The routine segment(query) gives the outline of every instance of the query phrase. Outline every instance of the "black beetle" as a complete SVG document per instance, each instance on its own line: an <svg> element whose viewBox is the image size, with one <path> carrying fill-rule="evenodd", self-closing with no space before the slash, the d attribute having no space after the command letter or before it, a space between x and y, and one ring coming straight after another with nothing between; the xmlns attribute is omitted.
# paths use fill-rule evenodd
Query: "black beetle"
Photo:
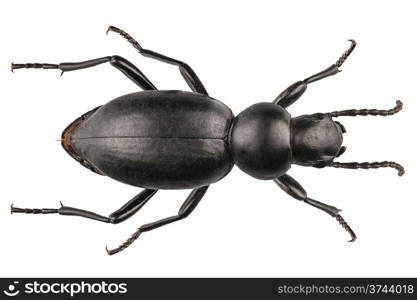
<svg viewBox="0 0 417 300"><path fill-rule="evenodd" d="M226 176L235 164L242 170L257 179L274 180L280 188L296 199L303 201L330 214L350 233L352 242L356 239L355 234L341 216L337 208L309 198L300 184L286 173L293 164L322 168L327 167L358 169L389 167L397 169L399 177L404 174L404 168L395 162L351 163L334 162L346 149L342 144L345 127L332 119L341 116L385 116L395 114L401 110L403 104L398 100L395 108L387 110L369 109L337 111L329 113L319 113L292 118L286 108L296 101L305 91L308 84L338 73L340 67L355 48L356 42L352 39L349 49L330 67L288 87L271 103L258 103L251 106L235 117L230 109L221 102L210 97L194 70L183 62L143 48L127 33L111 25L107 30L120 34L143 55L160 61L178 66L181 74L193 92L165 90L157 90L150 80L134 65L120 56L109 56L77 63L46 64L30 63L12 65L12 70L23 68L61 69L62 73L91 67L108 62L123 73L145 91L124 95L88 112L75 120L62 133L62 146L70 155L84 166L99 174L108 176L118 181L146 189L107 217L83 210L62 205L57 209L22 209L11 206L11 213L21 213L74 215L114 224L120 223L133 215L160 189L193 189L176 215L143 225L124 243L116 249L107 250L108 254L114 254L123 250L133 243L141 233L185 218L192 212L204 195L210 185Z"/></svg>

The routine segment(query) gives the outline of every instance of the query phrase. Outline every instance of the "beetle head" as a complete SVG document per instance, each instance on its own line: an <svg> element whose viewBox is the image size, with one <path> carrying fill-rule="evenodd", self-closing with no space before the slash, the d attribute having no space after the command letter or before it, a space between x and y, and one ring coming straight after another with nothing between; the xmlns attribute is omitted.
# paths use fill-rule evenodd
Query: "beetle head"
<svg viewBox="0 0 417 300"><path fill-rule="evenodd" d="M319 113L311 115L304 115L291 119L291 133L292 155L293 163L305 166L323 167L333 162L334 158L339 156L344 153L346 147L342 146L343 138L342 134L346 131L341 123L333 121L331 116L328 114Z"/></svg>

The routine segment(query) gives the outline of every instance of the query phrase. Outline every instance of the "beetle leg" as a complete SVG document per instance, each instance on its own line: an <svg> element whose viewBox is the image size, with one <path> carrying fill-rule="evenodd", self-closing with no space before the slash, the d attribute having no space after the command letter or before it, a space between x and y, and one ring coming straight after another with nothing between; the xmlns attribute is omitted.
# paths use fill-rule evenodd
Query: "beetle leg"
<svg viewBox="0 0 417 300"><path fill-rule="evenodd" d="M133 198L119 209L114 212L108 217L97 214L93 212L71 207L68 207L61 204L61 207L58 209L38 209L18 208L11 205L11 213L41 214L46 214L57 213L61 215L67 215L83 217L107 223L117 224L127 219L137 212L141 208L142 208L147 201L158 191L156 190L146 189Z"/></svg>
<svg viewBox="0 0 417 300"><path fill-rule="evenodd" d="M347 58L352 52L356 46L356 42L353 40L349 40L351 44L348 50L345 51L337 61L337 62L326 69L301 81L296 82L283 91L273 102L273 103L285 108L289 106L299 99L305 91L307 87L307 84L320 80L329 76L334 75L340 72L339 68L344 62Z"/></svg>
<svg viewBox="0 0 417 300"><path fill-rule="evenodd" d="M122 57L116 55L114 56L108 56L104 57L81 62L69 62L57 64L46 64L34 63L16 64L12 63L11 68L13 72L15 69L26 68L49 69L58 69L62 71L61 76L65 72L83 69L93 67L105 63L109 62L113 66L119 70L140 87L145 90L156 90L156 88L153 84L137 67L127 60Z"/></svg>
<svg viewBox="0 0 417 300"><path fill-rule="evenodd" d="M298 200L300 200L327 213L336 219L345 230L350 234L351 238L350 242L356 241L356 235L343 218L339 213L341 210L337 208L307 197L307 193L299 183L295 179L285 173L284 175L274 179L274 182L289 195Z"/></svg>
<svg viewBox="0 0 417 300"><path fill-rule="evenodd" d="M166 63L171 64L178 66L182 76L192 91L202 94L208 95L207 91L201 81L197 75L191 67L185 63L179 60L174 59L158 53L151 50L145 49L132 37L124 31L118 28L113 26L109 26L107 32L111 31L115 32L119 34L123 37L142 55L146 57L152 58Z"/></svg>
<svg viewBox="0 0 417 300"><path fill-rule="evenodd" d="M146 202L151 199L158 190L148 189L146 189L143 191L128 202L120 208L111 214L110 213L109 219L111 223L116 224L126 220L134 214L145 205Z"/></svg>
<svg viewBox="0 0 417 300"><path fill-rule="evenodd" d="M206 192L209 186L205 186L193 190L189 195L181 207L177 215L165 218L151 223L145 224L138 228L132 236L128 239L123 244L116 248L110 250L106 248L107 254L111 255L115 254L127 248L139 237L142 232L150 231L159 227L178 221L187 217L194 209L198 204Z"/></svg>

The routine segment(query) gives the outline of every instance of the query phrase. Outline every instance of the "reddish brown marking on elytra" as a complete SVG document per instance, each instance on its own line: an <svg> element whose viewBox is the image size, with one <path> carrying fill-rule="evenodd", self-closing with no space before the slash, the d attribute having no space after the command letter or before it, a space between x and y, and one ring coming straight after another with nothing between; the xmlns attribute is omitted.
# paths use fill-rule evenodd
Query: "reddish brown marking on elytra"
<svg viewBox="0 0 417 300"><path fill-rule="evenodd" d="M62 145L66 151L78 161L82 160L81 159L81 158L75 151L72 147L71 142L71 136L74 130L80 123L82 121L81 118L73 122L65 131L63 135L62 141Z"/></svg>

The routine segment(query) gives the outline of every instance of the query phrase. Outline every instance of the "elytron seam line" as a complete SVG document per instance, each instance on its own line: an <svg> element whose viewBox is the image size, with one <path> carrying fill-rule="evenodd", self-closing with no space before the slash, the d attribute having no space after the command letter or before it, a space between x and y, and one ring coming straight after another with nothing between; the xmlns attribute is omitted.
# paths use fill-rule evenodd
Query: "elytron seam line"
<svg viewBox="0 0 417 300"><path fill-rule="evenodd" d="M193 69L184 62L142 47L133 37L117 27L109 26L107 32L115 32L124 38L143 56L176 66L192 92L173 90L158 90L142 71L126 59L117 55L109 56L78 62L69 62L57 64L37 63L12 64L10 69L56 69L66 72L89 68L108 63L140 87L142 91L121 96L84 114L71 123L62 133L61 145L70 156L92 171L129 185L145 189L107 217L90 211L62 205L58 208L46 208L42 209L10 207L11 213L37 214L54 214L83 217L102 222L116 224L125 221L137 212L161 189L192 189L177 214L142 225L123 243L111 250L106 247L107 254L113 255L127 248L143 233L186 218L190 215L203 197L209 186L225 177L235 165L247 174L257 179L272 181L291 197L323 211L335 219L350 235L350 241L356 240L356 235L342 216L338 208L310 198L302 186L287 173L293 165L318 168L331 167L342 169L364 169L395 168L401 177L404 173L404 167L393 161L371 162L345 162L333 161L347 151L342 139L346 131L343 124L332 119L337 117L372 116L385 116L397 114L402 109L403 103L397 99L395 107L389 110L369 109L354 109L292 117L287 109L302 96L310 84L340 73L340 68L356 47L356 40L349 40L349 47L334 64L313 75L294 83L281 92L272 102L261 102L252 105L235 116L227 105L209 96L205 87ZM137 116L143 112L152 116L137 123ZM159 134L169 132L169 137L154 136L154 131ZM201 140L219 140L223 143L210 142L202 143ZM100 144L96 139L108 139Z"/></svg>

